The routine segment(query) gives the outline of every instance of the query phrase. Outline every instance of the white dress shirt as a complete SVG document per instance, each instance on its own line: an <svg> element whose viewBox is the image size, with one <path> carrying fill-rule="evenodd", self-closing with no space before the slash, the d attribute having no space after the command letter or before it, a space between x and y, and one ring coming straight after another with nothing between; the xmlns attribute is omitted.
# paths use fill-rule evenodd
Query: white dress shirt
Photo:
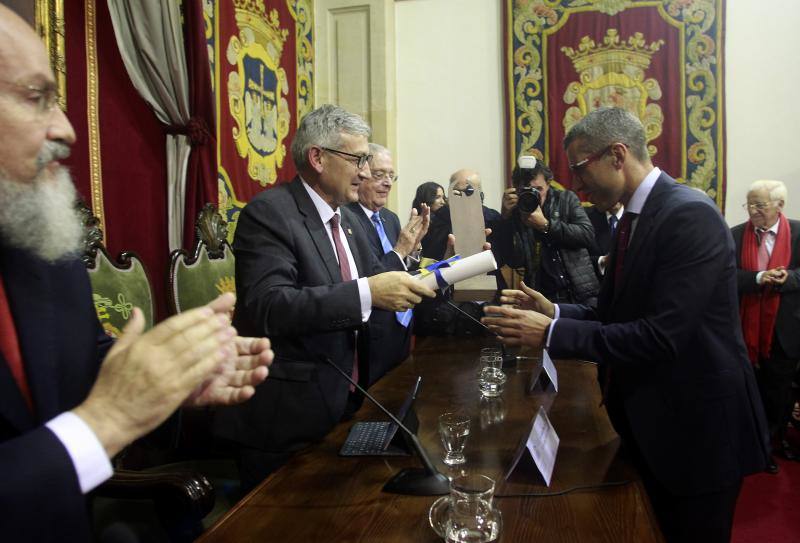
<svg viewBox="0 0 800 543"><path fill-rule="evenodd" d="M347 239L343 232L344 227L340 226L339 231L339 236L346 253L349 267L351 271L351 277L359 277L357 280L360 302L362 318L362 322L367 322L371 313L371 293L369 286L367 277L361 277L351 252ZM335 212L328 203L301 178L303 186L309 195L324 225L333 249L334 254L338 262L338 257L332 231L330 224L330 220L334 214L339 215L341 225L341 210L337 208Z"/></svg>
<svg viewBox="0 0 800 543"><path fill-rule="evenodd" d="M768 255L771 257L777 237L780 223L780 220L776 220L775 224L760 233L760 242L765 244ZM756 283L760 286L762 283L762 277L765 272L761 271L756 274ZM766 231L774 232L774 236L765 235Z"/></svg>
<svg viewBox="0 0 800 543"><path fill-rule="evenodd" d="M77 415L69 411L59 415L46 423L46 427L53 432L66 449L71 459L77 475L82 492L86 494L108 479L113 475L113 468L104 448L89 426Z"/></svg>

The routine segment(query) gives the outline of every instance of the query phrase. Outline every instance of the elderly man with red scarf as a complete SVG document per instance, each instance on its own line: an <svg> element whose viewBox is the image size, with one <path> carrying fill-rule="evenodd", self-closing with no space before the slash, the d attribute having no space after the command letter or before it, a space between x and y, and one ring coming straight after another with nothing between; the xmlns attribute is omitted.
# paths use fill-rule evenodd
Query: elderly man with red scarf
<svg viewBox="0 0 800 543"><path fill-rule="evenodd" d="M754 365L768 421L774 452L790 460L800 460L799 453L791 448L784 436L794 403L792 384L798 373L800 362L800 221L788 220L782 212L787 198L787 189L782 181L760 180L750 185L745 206L750 218L748 222L733 227L732 232L737 247L738 285L742 326L750 360ZM771 459L766 471L777 473L779 466Z"/></svg>

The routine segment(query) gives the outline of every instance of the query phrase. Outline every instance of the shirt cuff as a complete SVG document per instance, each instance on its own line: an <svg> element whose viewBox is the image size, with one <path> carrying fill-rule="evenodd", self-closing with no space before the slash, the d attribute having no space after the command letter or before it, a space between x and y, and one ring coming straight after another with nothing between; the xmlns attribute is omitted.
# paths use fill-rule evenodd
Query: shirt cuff
<svg viewBox="0 0 800 543"><path fill-rule="evenodd" d="M761 271L756 274L756 283L757 285L761 285L762 283L762 278L765 272L763 271Z"/></svg>
<svg viewBox="0 0 800 543"><path fill-rule="evenodd" d="M71 459L77 475L82 492L85 494L91 491L113 475L113 468L104 448L90 427L77 415L71 412L64 412L45 424L53 432L66 449Z"/></svg>
<svg viewBox="0 0 800 543"><path fill-rule="evenodd" d="M408 266L406 263L404 258L400 256L400 255L397 251L393 250L392 251L397 257L401 264L402 264L405 271L408 271Z"/></svg>
<svg viewBox="0 0 800 543"><path fill-rule="evenodd" d="M552 334L557 321L560 315L560 310L558 304L554 304L554 314L553 319L549 325L548 334L545 345L545 350L549 349L551 341Z"/></svg>
<svg viewBox="0 0 800 543"><path fill-rule="evenodd" d="M362 321L364 323L366 323L371 315L372 303L371 293L368 282L368 278L364 277L358 279L357 282L359 293Z"/></svg>

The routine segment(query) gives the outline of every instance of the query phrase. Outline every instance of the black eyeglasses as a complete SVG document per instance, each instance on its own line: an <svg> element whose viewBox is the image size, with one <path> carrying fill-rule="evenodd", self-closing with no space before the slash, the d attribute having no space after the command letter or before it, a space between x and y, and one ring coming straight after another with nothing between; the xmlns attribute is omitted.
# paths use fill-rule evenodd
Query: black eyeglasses
<svg viewBox="0 0 800 543"><path fill-rule="evenodd" d="M364 155L358 155L338 150L325 147L320 148L324 150L344 157L348 157L354 160L354 162L359 170L363 169L367 162L372 159L372 155L368 154Z"/></svg>

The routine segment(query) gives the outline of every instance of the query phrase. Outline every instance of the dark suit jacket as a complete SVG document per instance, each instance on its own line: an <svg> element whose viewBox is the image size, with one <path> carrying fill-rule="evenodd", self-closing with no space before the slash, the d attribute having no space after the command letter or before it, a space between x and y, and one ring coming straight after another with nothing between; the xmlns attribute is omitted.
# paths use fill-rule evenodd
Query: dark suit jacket
<svg viewBox="0 0 800 543"><path fill-rule="evenodd" d="M791 235L791 249L792 253L789 266L787 266L788 276L786 281L781 287L777 289L780 293L780 304L775 329L775 334L787 355L792 358L800 359L800 221L789 220ZM756 283L755 279L757 272L748 271L741 269L741 250L743 233L746 222L731 228L736 248L737 279L738 289L740 294L757 292L761 288Z"/></svg>
<svg viewBox="0 0 800 543"><path fill-rule="evenodd" d="M356 330L363 328L357 281L343 282L333 247L318 213L300 179L260 193L243 210L239 219L233 246L236 258L237 305L233 322L242 336L269 336L276 356L267 380L256 388L256 393L250 401L241 405L220 409L214 422L216 435L244 445L272 453L290 452L322 438L339 422L345 410L349 385L338 372L323 361L328 358L346 371L351 371L356 351ZM341 224L361 277L374 275L385 269L374 256L360 222L343 206ZM398 259L396 269L403 269Z"/></svg>
<svg viewBox="0 0 800 543"><path fill-rule="evenodd" d="M621 286L615 293L612 274L605 276L596 310L585 306L560 305L562 317L554 324L549 354L557 358L581 358L598 362L602 370L610 367L612 374L606 404L611 420L624 440L633 440L656 479L675 495L703 494L731 487L743 475L763 469L768 449L765 418L739 324L734 244L726 223L710 199L662 174L653 188L638 219L625 259ZM613 271L616 256L612 250L609 269Z"/></svg>
<svg viewBox="0 0 800 543"><path fill-rule="evenodd" d="M412 326L404 327L397 320L395 313L379 309L373 309L369 319L369 345L368 349L369 371L368 385L372 385L392 369L406 359L409 353ZM347 206L360 221L369 240L374 256L384 262L396 259L396 254L392 253L384 254L380 239L370 217L365 214L359 203L355 202ZM389 242L394 246L398 239L401 227L398 215L383 207L379 212Z"/></svg>
<svg viewBox="0 0 800 543"><path fill-rule="evenodd" d="M4 358L0 355L0 508L0 539L19 541L88 541L90 537L86 503L72 462L61 442L43 424L59 414L75 407L85 399L96 377L100 363L111 343L97 321L85 266L78 260L51 266L24 251L0 248L0 268L16 328L28 380L35 406L35 415L28 409Z"/></svg>

